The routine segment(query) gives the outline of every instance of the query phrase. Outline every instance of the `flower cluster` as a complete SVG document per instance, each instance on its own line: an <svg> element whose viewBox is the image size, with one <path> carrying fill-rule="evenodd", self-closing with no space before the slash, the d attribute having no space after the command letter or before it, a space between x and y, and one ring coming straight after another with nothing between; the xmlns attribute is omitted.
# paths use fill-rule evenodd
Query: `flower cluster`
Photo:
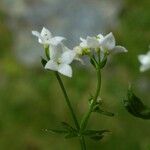
<svg viewBox="0 0 150 150"><path fill-rule="evenodd" d="M104 36L101 34L98 35L94 37L87 36L87 38L86 39L80 38L81 42L78 46L75 47L71 50L64 45L63 43L64 37L57 36L53 37L51 32L47 29L43 27L42 31L40 33L36 31L32 31L32 34L39 38L38 39L38 40L40 44L43 44L45 49L48 49L48 60L46 64L45 65L45 69L49 69L55 71L57 71L62 74L69 77L72 77L72 69L70 65L73 61L73 60L77 60L82 61L81 58L84 55L86 55L91 58L95 52L97 55L99 51L100 56L97 57L105 57L111 53L114 53L127 52L126 48L122 47L123 46L116 45L116 42L114 37L112 33L110 33L105 36Z"/></svg>
<svg viewBox="0 0 150 150"><path fill-rule="evenodd" d="M141 72L143 72L149 69L150 69L150 51L148 51L147 54L143 54L138 56L138 58L141 64L140 69Z"/></svg>

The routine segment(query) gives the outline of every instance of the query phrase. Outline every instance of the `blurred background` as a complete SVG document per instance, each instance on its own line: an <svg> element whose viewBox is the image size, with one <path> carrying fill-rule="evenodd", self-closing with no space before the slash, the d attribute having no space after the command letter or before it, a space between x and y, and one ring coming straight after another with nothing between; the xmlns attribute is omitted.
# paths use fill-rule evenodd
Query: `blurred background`
<svg viewBox="0 0 150 150"><path fill-rule="evenodd" d="M43 130L59 126L61 121L65 121L73 124L63 97L62 93L53 73L47 71L43 69L40 63L40 58L43 54L43 47L38 43L36 38L31 35L31 30L36 30L40 31L44 25L55 35L63 36L67 38L66 45L70 48L76 46L79 42L79 37L84 37L88 35L95 35L99 33L107 34L111 31L114 33L117 43L124 46L128 49L129 53L110 56L109 61L102 73L102 84L101 97L104 101L105 109L115 113L115 117L110 117L94 114L90 120L88 126L93 129L110 129L112 132L104 137L104 139L96 143L86 138L88 150L96 150L100 149L105 150L150 150L150 121L145 121L131 116L125 109L122 102L126 95L126 91L129 83L133 83L137 95L142 98L143 102L150 106L150 71L143 73L139 73L139 63L137 59L137 55L148 51L148 47L150 43L150 0L1 0L0 3L0 150L66 150L64 149L76 150L80 149L79 141L76 139L65 140L62 136L53 135ZM73 106L80 120L84 113L88 108L88 102L89 94L94 92L97 80L94 70L89 66L82 66L78 63L73 63L73 78L69 79L65 77L62 77L69 94Z"/></svg>

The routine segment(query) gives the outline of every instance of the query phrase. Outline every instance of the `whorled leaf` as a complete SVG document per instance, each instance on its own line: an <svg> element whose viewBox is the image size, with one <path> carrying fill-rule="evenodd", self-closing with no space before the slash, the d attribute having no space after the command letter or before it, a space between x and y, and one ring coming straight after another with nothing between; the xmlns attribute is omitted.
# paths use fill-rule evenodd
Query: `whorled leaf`
<svg viewBox="0 0 150 150"><path fill-rule="evenodd" d="M97 141L101 140L104 136L105 133L110 132L109 130L85 130L83 133L84 136L86 136L95 141Z"/></svg>
<svg viewBox="0 0 150 150"><path fill-rule="evenodd" d="M64 135L65 138L67 139L71 138L78 137L78 133L77 130L72 127L72 126L65 122L61 122L61 129L49 129L45 131L49 132L53 134L57 134Z"/></svg>
<svg viewBox="0 0 150 150"><path fill-rule="evenodd" d="M150 108L147 107L141 100L141 99L136 96L133 92L131 88L129 88L127 94L127 98L123 101L124 103L124 105L128 112L134 116L139 118L146 119L150 119Z"/></svg>

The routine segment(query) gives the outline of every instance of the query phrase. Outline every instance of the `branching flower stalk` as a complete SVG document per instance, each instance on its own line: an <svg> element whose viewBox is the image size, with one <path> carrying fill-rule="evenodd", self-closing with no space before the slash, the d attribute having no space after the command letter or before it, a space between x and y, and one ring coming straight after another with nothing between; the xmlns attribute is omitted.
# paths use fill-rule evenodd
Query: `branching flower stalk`
<svg viewBox="0 0 150 150"><path fill-rule="evenodd" d="M100 92L101 86L101 71L104 67L107 61L107 56L108 58L109 54L114 53L127 52L127 51L124 47L120 46L116 46L115 38L114 37L112 33L110 33L105 36L101 34L98 35L94 37L87 36L87 38L86 39L80 38L81 42L78 46L74 47L72 50L66 47L63 43L64 37L56 36L54 37L48 29L44 28L43 28L41 32L42 33L40 33L36 31L32 31L32 34L37 37L40 44L43 44L45 50L45 54L46 58L41 57L41 62L44 68L48 70L52 70L54 73L57 79L64 96L66 102L75 125L75 128L65 122L62 122L62 128L60 129L51 129L50 131L53 133L64 135L66 139L75 137L79 138L81 147L81 150L86 150L85 136L86 137L88 137L93 140L97 141L101 140L104 136L104 133L108 132L108 130L92 130L86 129L89 119L93 111L94 112L101 113L101 114L109 116L113 116L113 114L109 112L105 111L101 109L101 101L98 100ZM97 86L96 90L95 95L90 97L89 102L89 110L85 114L82 119L80 125L79 123L76 115L74 111L61 78L60 75L61 74L68 77L72 78L72 69L71 64L75 59L83 64L84 64L83 59L82 61L82 56L87 56L90 60L91 63L94 67L96 71L97 75Z"/></svg>

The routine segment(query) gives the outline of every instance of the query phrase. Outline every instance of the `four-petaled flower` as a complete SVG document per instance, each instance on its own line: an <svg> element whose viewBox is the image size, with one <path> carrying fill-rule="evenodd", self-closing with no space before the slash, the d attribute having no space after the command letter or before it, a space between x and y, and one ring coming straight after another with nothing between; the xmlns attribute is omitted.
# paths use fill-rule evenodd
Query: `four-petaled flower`
<svg viewBox="0 0 150 150"><path fill-rule="evenodd" d="M47 29L44 27L43 28L41 32L40 34L38 31L32 31L32 34L36 36L37 38L38 36L38 40L40 44L47 45L56 45L62 42L62 40L66 39L65 38L60 36L57 36L53 37L51 32Z"/></svg>
<svg viewBox="0 0 150 150"><path fill-rule="evenodd" d="M143 55L145 54L141 55L139 55L138 58L141 64L140 69L141 72L143 72L149 69L150 69L150 51L148 51L147 54Z"/></svg>
<svg viewBox="0 0 150 150"><path fill-rule="evenodd" d="M50 49L50 60L46 63L45 68L45 69L49 69L55 71L57 71L62 74L69 77L72 77L72 69L70 65L72 61L73 61L75 56L75 52L74 51L69 49L61 43L62 44L55 45L51 45L49 51Z"/></svg>
<svg viewBox="0 0 150 150"><path fill-rule="evenodd" d="M112 33L107 34L106 36L104 36L101 34L100 33L97 37L93 37L87 36L87 38L86 39L80 38L81 41L80 46L81 47L83 48L81 49L95 49L95 50L99 49L103 52L108 52L106 53L115 52L113 53L127 52L127 49L123 47L118 45L116 47L116 42L114 37Z"/></svg>

